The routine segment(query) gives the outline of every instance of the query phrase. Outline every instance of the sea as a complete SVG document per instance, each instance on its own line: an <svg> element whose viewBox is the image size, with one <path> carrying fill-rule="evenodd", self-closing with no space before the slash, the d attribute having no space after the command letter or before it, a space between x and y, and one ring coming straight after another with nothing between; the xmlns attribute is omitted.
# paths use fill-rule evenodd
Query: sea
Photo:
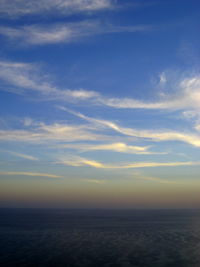
<svg viewBox="0 0 200 267"><path fill-rule="evenodd" d="M26 267L24 266L36 267L132 267L200 267L200 210L119 210L51 209L5 209L0 209L0 267Z"/></svg>

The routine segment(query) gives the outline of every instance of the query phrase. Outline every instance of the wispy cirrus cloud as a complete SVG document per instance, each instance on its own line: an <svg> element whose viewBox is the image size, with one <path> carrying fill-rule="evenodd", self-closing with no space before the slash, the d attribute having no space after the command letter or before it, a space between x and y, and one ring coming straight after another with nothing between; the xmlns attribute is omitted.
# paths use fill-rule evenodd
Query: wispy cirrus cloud
<svg viewBox="0 0 200 267"><path fill-rule="evenodd" d="M76 90L64 89L66 90L61 90L54 85L48 80L47 75L40 71L40 67L36 64L18 62L0 61L0 78L5 84L2 90L11 90L12 92L19 93L30 91L34 91L44 96L50 100L54 99L65 101L81 100L93 98L98 96L97 92L80 89Z"/></svg>
<svg viewBox="0 0 200 267"><path fill-rule="evenodd" d="M56 92L56 88L50 84L44 81L42 76L37 70L37 66L33 64L17 62L1 61L0 64L0 76L1 80L7 83L9 84L7 85L13 86L16 90L19 88L22 90L26 89L33 90L48 94L51 93Z"/></svg>
<svg viewBox="0 0 200 267"><path fill-rule="evenodd" d="M0 141L12 141L23 142L42 143L46 143L50 141L57 143L60 142L68 142L88 140L105 140L109 139L107 136L95 133L89 126L85 125L78 125L60 124L56 123L52 124L39 123L27 129L11 129L7 130L3 129L0 130Z"/></svg>
<svg viewBox="0 0 200 267"><path fill-rule="evenodd" d="M36 176L43 177L56 178L60 178L63 176L51 174L45 173L29 172L25 172L21 171L23 172L11 171L0 171L0 175L4 175L15 176L15 175L20 176L31 176L38 177Z"/></svg>
<svg viewBox="0 0 200 267"><path fill-rule="evenodd" d="M200 124L197 124L195 127L196 130L200 132Z"/></svg>
<svg viewBox="0 0 200 267"><path fill-rule="evenodd" d="M113 8L113 0L36 0L32 1L20 0L0 0L0 15L9 18L15 18L20 17L26 15L33 15L51 13L55 14L64 15L78 13L82 12L86 13L87 12L98 11Z"/></svg>
<svg viewBox="0 0 200 267"><path fill-rule="evenodd" d="M72 157L69 159L60 161L59 163L65 165L76 167L88 166L101 169L130 169L137 168L166 167L188 166L200 165L200 162L193 162L189 161L185 162L142 162L126 163L124 164L120 163L113 165L115 164L107 164L103 163L93 160L85 158L77 157Z"/></svg>
<svg viewBox="0 0 200 267"><path fill-rule="evenodd" d="M61 90L48 81L45 75L38 71L36 65L27 63L0 61L0 79L4 81L6 89L8 85L16 92L23 90L27 92L31 90L37 92L47 100L67 102L70 101L90 101L94 104L100 104L104 98L102 95L94 91L89 91L81 89L77 90L71 90L69 89ZM123 135L146 139L146 140L161 141L181 141L192 145L198 147L200 146L200 137L198 133L198 125L196 128L196 133L171 131L163 130L139 130L131 128L125 128L111 121L92 118L76 112L70 112L75 115L87 121L96 125L100 125L105 128L109 128ZM194 108L196 112L199 108L200 88L200 80L199 76L194 78L182 80L180 84L184 93L184 98L175 98L174 102L167 102L171 105L167 107L173 109L178 108ZM36 140L45 136L44 131L51 128L46 127L43 125L38 128L39 131L34 132L20 131L16 130L14 140L18 138L22 140L22 135L26 140L29 135L29 139ZM13 137L13 133L9 132L1 132L1 139L4 134L7 140L9 136ZM64 126L54 125L53 127L55 132L58 133L57 127L61 128ZM59 107L61 109L69 112L65 107ZM145 108L151 108L147 105L142 107ZM120 102L123 103L124 99L120 99ZM82 136L88 136L88 133L84 135L85 131ZM92 134L93 138L92 141L96 137Z"/></svg>
<svg viewBox="0 0 200 267"><path fill-rule="evenodd" d="M5 150L0 150L11 155L13 155L20 158L31 160L35 161L40 160L38 158L33 156L21 153L11 151Z"/></svg>
<svg viewBox="0 0 200 267"><path fill-rule="evenodd" d="M123 153L132 154L141 154L145 155L160 154L166 154L166 152L154 152L149 150L150 147L148 146L136 146L128 145L124 143L120 142L115 143L97 144L79 144L81 143L75 144L64 144L59 147L71 149L74 149L82 152L87 151L96 151L94 150L101 151L111 151Z"/></svg>
<svg viewBox="0 0 200 267"><path fill-rule="evenodd" d="M24 63L18 62L0 61L0 79L6 83L3 90L10 90L13 92L27 92L31 90L39 93L45 97L45 100L59 101L63 102L84 101L90 102L95 105L107 106L118 109L146 109L169 110L173 111L177 110L181 110L184 116L188 116L188 114L197 114L200 110L200 76L197 74L180 80L176 85L175 93L163 95L161 100L153 101L149 102L132 98L126 98L107 97L96 91L82 89L62 89L62 90L53 84L47 74L40 70L40 66L36 64Z"/></svg>
<svg viewBox="0 0 200 267"><path fill-rule="evenodd" d="M83 181L87 183L100 184L104 184L108 181L101 179L102 180L98 179L81 179L81 181Z"/></svg>
<svg viewBox="0 0 200 267"><path fill-rule="evenodd" d="M72 111L63 107L59 107L60 109L71 113L78 117L83 119L94 124L102 126L106 128L111 129L123 135L135 137L159 142L164 141L179 141L187 143L197 147L200 147L200 137L198 134L178 132L174 131L160 130L154 131L156 130L141 130L130 128L122 127L115 123L111 121L100 119L93 118L80 113Z"/></svg>
<svg viewBox="0 0 200 267"><path fill-rule="evenodd" d="M109 98L103 97L99 100L103 105L108 106L115 108L126 109L147 109L170 110L182 110L187 109L196 110L196 109L200 110L200 75L197 74L190 77L186 77L179 81L179 83L175 85L176 89L175 93L163 95L161 99L154 101L149 102L131 98ZM161 77L162 83L164 82L164 77Z"/></svg>
<svg viewBox="0 0 200 267"><path fill-rule="evenodd" d="M117 26L110 24L103 23L97 20L88 20L84 21L69 23L64 23L44 25L33 25L16 27L12 27L0 26L0 35L5 37L12 41L18 41L19 44L36 45L40 45L60 43L69 43L78 41L82 38L87 37L92 35L113 33L130 32L141 32L148 31L152 29L152 27L147 25L123 26Z"/></svg>
<svg viewBox="0 0 200 267"><path fill-rule="evenodd" d="M110 167L102 163L98 162L94 160L78 157L69 157L71 158L66 160L56 162L58 163L69 166L78 167L84 166L88 166L96 168L101 168L106 169Z"/></svg>
<svg viewBox="0 0 200 267"><path fill-rule="evenodd" d="M179 184L181 183L176 181L164 179L157 177L145 176L147 175L138 174L140 175L136 175L137 178L142 180L156 182L156 183L167 184Z"/></svg>
<svg viewBox="0 0 200 267"><path fill-rule="evenodd" d="M136 173L138 174L134 175L134 181L135 179L135 178L139 180L149 181L154 183L167 184L180 184L182 183L177 181L165 179L157 177L153 177L141 174ZM99 184L100 185L104 184L108 182L108 180L100 179L81 179L81 181L83 181L87 183Z"/></svg>

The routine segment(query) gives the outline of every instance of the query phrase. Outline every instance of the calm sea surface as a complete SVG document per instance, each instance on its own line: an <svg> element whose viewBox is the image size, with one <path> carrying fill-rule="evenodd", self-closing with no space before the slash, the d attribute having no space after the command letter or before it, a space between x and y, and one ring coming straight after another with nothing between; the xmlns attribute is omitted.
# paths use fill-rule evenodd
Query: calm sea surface
<svg viewBox="0 0 200 267"><path fill-rule="evenodd" d="M109 267L126 267L130 266L141 267L200 267L200 211L194 210L187 211L175 210L144 211L140 210L134 211L70 210L0 209L0 267L21 266L25 266L44 267L48 266L69 267L98 267L102 266Z"/></svg>

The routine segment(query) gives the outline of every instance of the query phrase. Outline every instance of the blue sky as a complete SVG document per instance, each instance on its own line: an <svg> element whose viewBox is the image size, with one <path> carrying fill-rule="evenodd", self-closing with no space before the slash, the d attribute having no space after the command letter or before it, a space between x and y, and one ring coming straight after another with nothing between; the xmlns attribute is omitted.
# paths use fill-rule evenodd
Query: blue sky
<svg viewBox="0 0 200 267"><path fill-rule="evenodd" d="M200 203L199 193L200 147L200 116L199 32L200 22L199 18L200 4L197 0L136 1L132 0L38 0L32 1L0 0L0 156L0 178L1 206L10 207L121 207L126 208L151 207L198 207Z"/></svg>

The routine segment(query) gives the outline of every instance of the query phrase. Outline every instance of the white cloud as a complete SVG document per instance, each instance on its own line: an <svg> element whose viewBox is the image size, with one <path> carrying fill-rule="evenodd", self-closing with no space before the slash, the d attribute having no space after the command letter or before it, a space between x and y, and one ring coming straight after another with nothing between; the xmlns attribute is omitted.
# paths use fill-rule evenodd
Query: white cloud
<svg viewBox="0 0 200 267"><path fill-rule="evenodd" d="M55 27L47 29L35 26L24 26L22 27L17 28L17 27L13 28L9 27L0 27L0 35L7 37L12 40L17 40L21 42L18 44L26 44L26 43L34 45L39 44L57 43L65 41L72 41L74 37L70 31L71 30L66 27Z"/></svg>
<svg viewBox="0 0 200 267"><path fill-rule="evenodd" d="M191 133L186 133L173 131L159 130L161 131L147 130L139 130L131 128L128 128L122 127L115 123L107 120L97 119L89 117L77 112L71 111L63 107L61 109L65 111L69 112L85 120L94 124L102 126L106 128L109 128L119 133L124 135L129 136L155 141L179 141L187 143L197 147L200 147L200 137L199 135L195 135Z"/></svg>
<svg viewBox="0 0 200 267"><path fill-rule="evenodd" d="M27 117L23 120L24 126L30 126L34 123L32 119L32 118Z"/></svg>
<svg viewBox="0 0 200 267"><path fill-rule="evenodd" d="M200 76L198 75L190 78L186 78L182 80L179 84L175 94L164 95L164 99L155 101L148 102L135 99L131 98L110 98L102 97L99 101L104 105L116 108L129 109L146 109L173 110L196 109L200 110Z"/></svg>
<svg viewBox="0 0 200 267"><path fill-rule="evenodd" d="M91 127L86 125L78 125L60 124L56 123L52 124L39 123L35 123L30 129L12 129L7 130L1 129L0 132L0 141L10 141L25 142L42 143L46 143L50 141L57 143L60 142L68 142L88 140L92 140L97 141L102 140L106 140L110 139L107 136L95 133Z"/></svg>
<svg viewBox="0 0 200 267"><path fill-rule="evenodd" d="M137 168L154 167L168 167L185 166L189 166L200 165L200 162L138 162L136 163L131 163L123 166L120 168Z"/></svg>
<svg viewBox="0 0 200 267"><path fill-rule="evenodd" d="M87 183L101 184L105 184L106 182L106 180L102 180L92 179L83 179L81 180Z"/></svg>
<svg viewBox="0 0 200 267"><path fill-rule="evenodd" d="M111 98L103 96L99 92L80 89L75 90L67 89L62 90L58 88L50 82L46 74L42 73L39 66L35 64L32 64L16 62L0 61L0 79L6 82L5 90L10 90L11 85L14 92L18 92L32 90L45 96L45 100L58 100L64 102L91 101L92 104L100 105L123 109L144 109L173 110L171 111L179 110L183 110L183 116L187 116L199 113L200 109L200 76L198 75L183 79L176 84L176 93L170 94L165 94L162 100L145 102L134 98Z"/></svg>
<svg viewBox="0 0 200 267"><path fill-rule="evenodd" d="M162 72L159 77L160 78L159 83L159 84L163 86L164 85L166 84L167 80L167 78L165 72Z"/></svg>
<svg viewBox="0 0 200 267"><path fill-rule="evenodd" d="M195 127L196 130L200 132L200 124L197 124Z"/></svg>
<svg viewBox="0 0 200 267"><path fill-rule="evenodd" d="M13 40L20 40L25 44L38 45L47 44L51 44L63 42L73 42L79 38L93 34L98 31L98 25L94 22L83 21L85 22L72 23L66 24L57 24L45 26L39 25L26 26L18 27L0 27L0 34Z"/></svg>
<svg viewBox="0 0 200 267"><path fill-rule="evenodd" d="M36 0L32 1L22 0L0 0L0 15L10 18L14 18L26 15L42 14L51 13L59 15L64 14L64 15L69 14L84 12L88 12L97 11L113 7L112 0Z"/></svg>
<svg viewBox="0 0 200 267"><path fill-rule="evenodd" d="M200 165L200 162L175 162L144 162L124 163L126 164L119 163L114 165L110 164L105 164L97 161L79 157L70 157L70 159L65 160L58 162L65 165L76 167L87 166L88 166L101 169L125 169L140 168L159 167L170 167L185 166L189 166Z"/></svg>
<svg viewBox="0 0 200 267"><path fill-rule="evenodd" d="M18 44L41 45L48 44L63 43L69 43L77 41L81 38L93 35L100 34L112 33L129 32L140 32L147 31L151 29L151 27L146 25L126 26L117 26L110 24L106 24L96 20L89 20L85 21L61 24L48 24L48 26L44 25L36 25L16 27L12 27L0 26L0 35L8 38L11 40L18 41Z"/></svg>
<svg viewBox="0 0 200 267"><path fill-rule="evenodd" d="M96 168L109 168L108 166L94 160L87 159L83 158L76 157L72 157L68 160L65 160L61 162L57 162L59 163L70 166L77 167L84 166L88 166Z"/></svg>
<svg viewBox="0 0 200 267"><path fill-rule="evenodd" d="M42 177L57 178L61 178L62 176L51 174L45 173L29 172L24 172L8 171L0 171L0 175L4 175L15 176L15 175L20 176L31 176L38 177L36 176Z"/></svg>
<svg viewBox="0 0 200 267"><path fill-rule="evenodd" d="M46 75L40 72L40 67L36 64L22 63L18 62L0 61L0 79L6 83L6 86L4 86L4 90L7 90L7 85L9 85L8 90L10 90L10 86L13 87L12 91L17 93L23 91L27 91L31 90L39 93L45 96L45 100L49 99L50 100L59 100L66 101L83 100L98 97L98 93L93 91L89 91L81 89L75 90L65 89L67 90L60 90L50 82L48 80Z"/></svg>
<svg viewBox="0 0 200 267"><path fill-rule="evenodd" d="M75 149L83 152L86 151L100 150L105 151L111 151L123 153L134 154L143 154L147 155L156 154L166 154L166 152L157 152L149 151L149 146L134 146L128 145L124 143L120 142L116 143L100 144L66 144L62 145L63 150L64 148Z"/></svg>
<svg viewBox="0 0 200 267"><path fill-rule="evenodd" d="M193 119L198 118L200 114L199 113L198 111L194 110L187 110L182 112L183 117L189 120Z"/></svg>
<svg viewBox="0 0 200 267"><path fill-rule="evenodd" d="M51 93L56 93L57 89L50 84L44 81L42 75L37 71L38 67L37 65L26 63L13 62L1 61L0 64L0 78L4 81L13 86L16 88L25 89L33 90L48 94Z"/></svg>
<svg viewBox="0 0 200 267"><path fill-rule="evenodd" d="M29 155L16 152L5 150L3 150L3 152L8 153L17 157L18 157L30 160L35 160L33 161L39 160L39 159L33 156Z"/></svg>
<svg viewBox="0 0 200 267"><path fill-rule="evenodd" d="M88 91L83 89L75 90L65 89L67 90L61 90L48 81L46 75L42 74L41 73L37 65L25 63L16 62L0 61L0 79L4 81L10 87L12 85L14 91L22 90L27 91L31 90L39 93L45 97L45 100L70 101L92 101L93 104L100 104L117 107L125 108L146 108L169 109L185 109L184 113L187 117L198 113L200 109L200 77L196 76L182 80L179 84L182 94L178 93L171 101L167 100L167 101L151 103L146 103L131 99L116 99L102 97L98 92L92 91ZM159 142L164 141L179 141L187 143L197 147L200 147L199 127L197 122L195 129L197 133L185 132L181 132L169 130L140 130L132 128L125 128L111 121L92 118L79 113L70 111L73 114L91 123L96 126L107 129L111 129L123 135ZM51 139L58 140L98 140L99 137L102 141L102 137L85 129L81 129L73 126L69 126L65 128L66 126L57 124L48 126L44 124L33 131L21 130L8 131L0 130L0 140L17 140L42 141ZM59 132L65 131L65 136L58 135ZM127 146L125 150L130 152L132 148ZM59 107L61 109L69 112L65 107ZM115 151L120 150L120 148L115 146ZM51 128L54 134L49 132Z"/></svg>

